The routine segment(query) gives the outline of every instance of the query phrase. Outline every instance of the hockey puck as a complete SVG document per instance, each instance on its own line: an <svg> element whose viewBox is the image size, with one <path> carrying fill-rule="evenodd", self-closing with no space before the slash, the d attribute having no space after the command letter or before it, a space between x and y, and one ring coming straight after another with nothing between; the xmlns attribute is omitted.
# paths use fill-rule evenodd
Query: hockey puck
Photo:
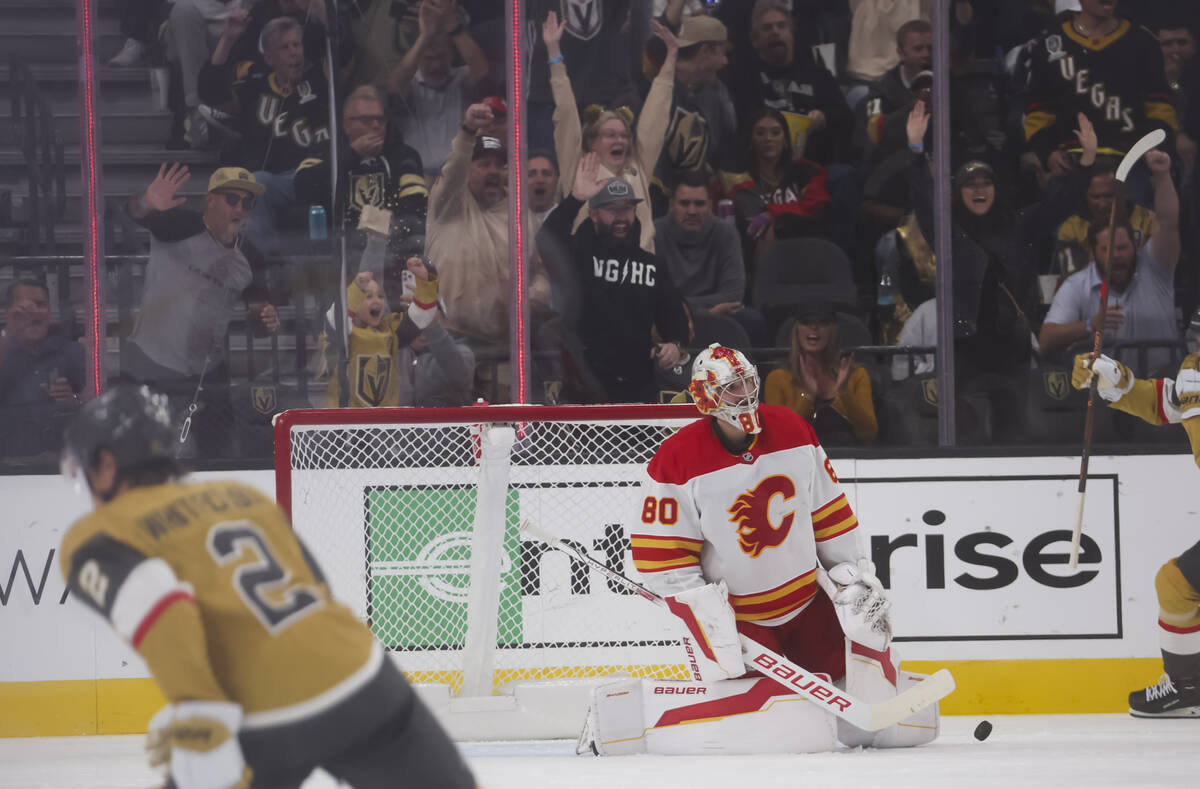
<svg viewBox="0 0 1200 789"><path fill-rule="evenodd" d="M992 731L993 726L988 720L983 720L976 727L973 734L976 740L982 741L988 738Z"/></svg>

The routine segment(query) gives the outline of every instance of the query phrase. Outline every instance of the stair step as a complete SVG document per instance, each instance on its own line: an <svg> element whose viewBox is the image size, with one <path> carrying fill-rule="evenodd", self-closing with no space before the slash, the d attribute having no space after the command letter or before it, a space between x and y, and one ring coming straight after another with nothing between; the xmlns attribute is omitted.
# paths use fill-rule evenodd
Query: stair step
<svg viewBox="0 0 1200 789"><path fill-rule="evenodd" d="M75 14L63 15L55 6L49 6L39 13L22 10L19 15L11 11L5 13L0 5L0 12L6 20L4 32L17 33L43 33L75 36L77 23ZM120 22L118 17L101 16L93 20L93 35L111 35L120 33Z"/></svg>
<svg viewBox="0 0 1200 789"><path fill-rule="evenodd" d="M8 57L16 56L27 62L75 62L78 57L78 46L73 29L60 32L24 31L10 24L0 24L0 51ZM125 39L118 33L97 34L94 47L105 61L119 50Z"/></svg>
<svg viewBox="0 0 1200 789"><path fill-rule="evenodd" d="M119 68L101 67L97 72L100 98L105 102L133 103L151 96L151 69L144 67ZM72 106L78 103L79 88L78 69L74 63L37 63L29 65L39 89L52 106ZM0 66L0 102L7 104L11 95L8 64L3 62Z"/></svg>
<svg viewBox="0 0 1200 789"><path fill-rule="evenodd" d="M112 105L107 105L101 123L101 138L104 145L117 144L144 143L161 148L169 136L171 121L170 113L139 106L131 109L117 109ZM78 145L80 136L78 107L60 114L56 113L55 125L66 145ZM7 104L0 101L0 126L10 123Z"/></svg>
<svg viewBox="0 0 1200 789"><path fill-rule="evenodd" d="M192 150L180 151L166 151L159 147L120 145L105 145L100 153L101 163L105 169L128 165L144 165L151 177L158 166L164 162L178 162L191 166L215 166L216 154L212 152ZM26 160L20 151L12 149L0 149L0 168L9 167L24 167ZM64 150L64 159L66 167L77 167L81 159L79 147L69 147Z"/></svg>

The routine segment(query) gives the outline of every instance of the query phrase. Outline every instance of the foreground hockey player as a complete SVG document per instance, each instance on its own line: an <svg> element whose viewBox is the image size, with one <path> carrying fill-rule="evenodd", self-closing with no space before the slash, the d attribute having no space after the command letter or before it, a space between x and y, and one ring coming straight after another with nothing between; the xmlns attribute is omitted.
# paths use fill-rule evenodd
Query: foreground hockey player
<svg viewBox="0 0 1200 789"><path fill-rule="evenodd" d="M788 408L758 404L758 373L741 352L714 344L696 356L689 392L705 417L679 430L662 444L648 466L650 479L631 538L633 560L647 587L665 598L686 626L684 645L693 682L624 680L597 688L581 744L600 754L813 752L848 746L898 747L931 742L938 734L937 705L876 733L857 729L764 676L746 673L739 644L739 632L812 672L825 673L849 693L869 702L885 701L921 678L898 670L899 660L890 648L889 603L862 544L856 520L810 424Z"/></svg>
<svg viewBox="0 0 1200 789"><path fill-rule="evenodd" d="M1160 567L1155 580L1159 609L1158 631L1164 671L1158 683L1129 693L1129 714L1138 717L1200 717L1200 546L1199 542ZM1097 392L1111 407L1138 417L1154 425L1180 423L1187 434L1198 466L1200 461L1200 356L1193 354L1184 359L1175 379L1137 380L1125 365L1102 355L1091 365L1091 354L1076 355L1071 383L1081 390L1089 385L1094 371L1098 378Z"/></svg>
<svg viewBox="0 0 1200 789"><path fill-rule="evenodd" d="M277 506L259 491L233 481L195 483L178 481L180 471L168 452L175 438L166 398L143 387L120 386L84 406L66 433L63 474L88 486L95 509L70 527L60 550L61 568L73 595L100 614L144 659L168 703L151 721L148 744L153 764L167 764L171 785L178 789L297 788L318 765L355 788L408 786L471 789L475 782L453 745L366 627L331 597L321 573Z"/></svg>

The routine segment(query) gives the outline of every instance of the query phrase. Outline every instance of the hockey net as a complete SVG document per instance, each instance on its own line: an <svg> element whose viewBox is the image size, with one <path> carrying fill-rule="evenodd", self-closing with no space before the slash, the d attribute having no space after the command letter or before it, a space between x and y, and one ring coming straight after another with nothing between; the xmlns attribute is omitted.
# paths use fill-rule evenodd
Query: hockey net
<svg viewBox="0 0 1200 789"><path fill-rule="evenodd" d="M624 676L686 679L674 619L645 600L620 589L578 561L521 536L519 526L527 518L636 579L629 551L629 528L639 516L645 466L665 437L697 416L691 406L477 407L454 409L358 409L290 411L277 418L276 431L277 498L316 557L336 596L350 605L391 652L412 682L447 685L452 696L485 696L508 693L518 683Z"/></svg>

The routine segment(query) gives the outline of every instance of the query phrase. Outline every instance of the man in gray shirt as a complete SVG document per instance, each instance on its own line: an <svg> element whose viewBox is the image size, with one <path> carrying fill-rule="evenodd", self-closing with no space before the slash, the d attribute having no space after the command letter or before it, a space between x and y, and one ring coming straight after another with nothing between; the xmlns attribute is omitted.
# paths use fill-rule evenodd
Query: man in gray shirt
<svg viewBox="0 0 1200 789"><path fill-rule="evenodd" d="M707 176L700 171L679 174L671 190L669 213L655 221L657 252L665 259L674 282L697 318L704 312L734 319L745 329L753 345L762 347L768 344L766 323L758 311L743 304L746 277L739 235L732 223L718 220L713 214Z"/></svg>
<svg viewBox="0 0 1200 789"><path fill-rule="evenodd" d="M1102 343L1107 347L1122 341L1179 339L1174 300L1174 271L1180 257L1179 200L1170 175L1170 156L1156 149L1146 154L1145 160L1150 170L1155 196L1154 207L1159 229L1139 252L1133 244L1134 233L1126 221L1119 223L1112 232L1111 273L1109 280L1108 306L1104 316ZM1067 278L1056 293L1039 335L1039 344L1043 355L1055 354L1074 343L1091 341L1100 320L1100 298L1105 262L1109 257L1110 234L1106 224L1095 223L1089 231L1089 240L1095 259L1089 266ZM1171 359L1167 349L1152 349L1148 354L1145 368L1138 364L1139 353L1132 349L1108 354L1126 364L1139 376L1145 377Z"/></svg>
<svg viewBox="0 0 1200 789"><path fill-rule="evenodd" d="M168 168L165 163L142 195L129 198L128 215L151 232L151 246L138 318L133 333L122 350L121 372L125 377L155 385L190 401L203 375L206 397L218 397L221 388L208 385L228 381L229 372L225 354L225 337L238 302L245 301L251 325L264 333L277 331L279 323L275 308L268 300L263 257L241 234L255 199L265 191L250 172L242 168L220 168L210 178L203 213L181 207L185 199L175 193L191 177L187 167L177 163ZM208 401L207 420L229 407L227 392L223 402ZM201 449L212 433L193 423ZM223 431L233 427L226 412Z"/></svg>

